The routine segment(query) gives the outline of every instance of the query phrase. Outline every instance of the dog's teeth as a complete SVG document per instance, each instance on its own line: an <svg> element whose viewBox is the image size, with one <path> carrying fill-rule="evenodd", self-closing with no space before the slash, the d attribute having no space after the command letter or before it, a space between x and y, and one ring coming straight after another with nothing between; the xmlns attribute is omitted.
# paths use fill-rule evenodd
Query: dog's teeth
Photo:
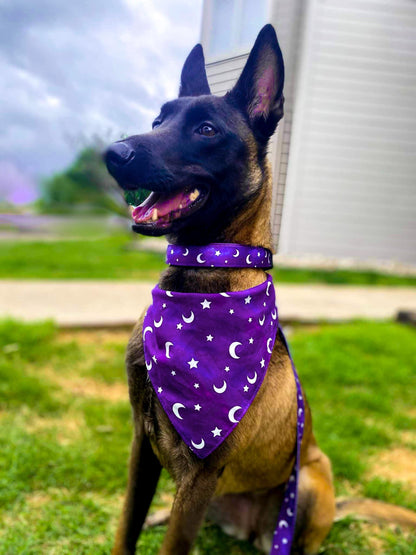
<svg viewBox="0 0 416 555"><path fill-rule="evenodd" d="M158 212L156 208L155 208L152 213L152 218L151 216L152 221L156 221L158 218Z"/></svg>
<svg viewBox="0 0 416 555"><path fill-rule="evenodd" d="M193 201L197 199L200 194L199 190L198 189L194 189L194 190L189 196L190 200Z"/></svg>

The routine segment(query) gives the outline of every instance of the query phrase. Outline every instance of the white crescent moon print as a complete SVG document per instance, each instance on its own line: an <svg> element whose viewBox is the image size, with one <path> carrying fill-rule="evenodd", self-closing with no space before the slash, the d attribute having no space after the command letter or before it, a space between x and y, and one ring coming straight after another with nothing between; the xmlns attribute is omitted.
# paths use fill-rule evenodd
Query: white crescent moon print
<svg viewBox="0 0 416 555"><path fill-rule="evenodd" d="M269 338L267 341L267 350L270 355L272 353L272 349L270 347L270 343L272 340L272 338Z"/></svg>
<svg viewBox="0 0 416 555"><path fill-rule="evenodd" d="M224 292L221 292L220 295L224 297L230 297L230 295Z"/></svg>
<svg viewBox="0 0 416 555"><path fill-rule="evenodd" d="M240 250L236 249L236 253L232 255L234 256L232 257L238 257L239 255L239 251Z"/></svg>
<svg viewBox="0 0 416 555"><path fill-rule="evenodd" d="M205 443L204 439L201 439L201 442L199 444L193 443L195 442L191 440L191 443L194 448L200 450L198 449L203 449L205 445Z"/></svg>
<svg viewBox="0 0 416 555"><path fill-rule="evenodd" d="M235 359L239 359L240 357L236 354L236 350L237 346L241 346L243 344L239 342L233 342L229 347L229 353L231 357Z"/></svg>
<svg viewBox="0 0 416 555"><path fill-rule="evenodd" d="M152 368L152 361L148 362L150 363L145 362L146 367L149 372Z"/></svg>
<svg viewBox="0 0 416 555"><path fill-rule="evenodd" d="M189 253L189 251L186 247L184 254L183 252L183 256L187 256Z"/></svg>
<svg viewBox="0 0 416 555"><path fill-rule="evenodd" d="M202 254L204 253L199 253L201 254L198 254L197 258L197 262L201 264L202 264L206 261L202 259Z"/></svg>
<svg viewBox="0 0 416 555"><path fill-rule="evenodd" d="M178 419L182 420L184 418L180 415L179 411L181 408L185 408L185 406L181 403L177 402L172 406L172 410L174 414Z"/></svg>
<svg viewBox="0 0 416 555"><path fill-rule="evenodd" d="M186 316L182 315L182 318L185 323L192 323L194 320L194 314L191 310L191 313L189 317L184 317Z"/></svg>
<svg viewBox="0 0 416 555"><path fill-rule="evenodd" d="M242 408L240 407L242 406L236 406L231 408L228 414L228 419L229 417L230 422L234 423L238 423L240 421L236 419L235 418L235 413Z"/></svg>
<svg viewBox="0 0 416 555"><path fill-rule="evenodd" d="M252 262L250 259L250 255L247 255L246 259L246 263L249 265L253 263Z"/></svg>
<svg viewBox="0 0 416 555"><path fill-rule="evenodd" d="M247 381L251 384L254 384L257 380L257 373L256 371L254 375L251 379L248 375L247 377Z"/></svg>
<svg viewBox="0 0 416 555"><path fill-rule="evenodd" d="M149 332L149 331L153 333L153 330L151 326L147 326L144 330L143 334L143 338L145 338L147 332Z"/></svg>
<svg viewBox="0 0 416 555"><path fill-rule="evenodd" d="M171 342L166 342L165 345L165 352L166 356L168 359L171 358L169 352L170 347L174 344Z"/></svg>
<svg viewBox="0 0 416 555"><path fill-rule="evenodd" d="M213 386L214 391L217 393L221 394L225 392L227 388L227 384L225 380L224 379L223 386L219 388L214 385Z"/></svg>
<svg viewBox="0 0 416 555"><path fill-rule="evenodd" d="M170 291L166 291L166 294L167 296L172 298L173 296L172 292Z"/></svg>
<svg viewBox="0 0 416 555"><path fill-rule="evenodd" d="M163 322L163 317L161 316L159 321L157 323L154 319L154 326L157 328L161 327L161 326Z"/></svg>

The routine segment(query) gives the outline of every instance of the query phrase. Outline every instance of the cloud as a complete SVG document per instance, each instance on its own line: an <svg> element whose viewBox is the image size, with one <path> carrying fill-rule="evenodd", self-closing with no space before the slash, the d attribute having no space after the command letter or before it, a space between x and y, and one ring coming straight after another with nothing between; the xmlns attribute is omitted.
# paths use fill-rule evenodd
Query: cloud
<svg viewBox="0 0 416 555"><path fill-rule="evenodd" d="M110 142L124 134L147 131L161 103L177 94L180 70L187 53L199 39L202 0L72 0L68 3L49 0L5 0L0 7L0 122L2 130L0 137L0 161L9 163L30 180L58 171L70 162L79 147L95 134Z"/></svg>

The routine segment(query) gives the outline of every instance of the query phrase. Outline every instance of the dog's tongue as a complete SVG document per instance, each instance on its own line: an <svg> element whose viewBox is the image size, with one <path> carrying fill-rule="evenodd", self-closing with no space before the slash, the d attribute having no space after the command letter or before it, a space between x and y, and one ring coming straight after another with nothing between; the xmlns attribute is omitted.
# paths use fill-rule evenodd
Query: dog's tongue
<svg viewBox="0 0 416 555"><path fill-rule="evenodd" d="M196 189L191 190L189 189L169 194L165 194L152 192L143 203L133 209L132 216L136 223L142 223L152 221L169 221L181 215L183 211L193 203L199 195L199 191Z"/></svg>

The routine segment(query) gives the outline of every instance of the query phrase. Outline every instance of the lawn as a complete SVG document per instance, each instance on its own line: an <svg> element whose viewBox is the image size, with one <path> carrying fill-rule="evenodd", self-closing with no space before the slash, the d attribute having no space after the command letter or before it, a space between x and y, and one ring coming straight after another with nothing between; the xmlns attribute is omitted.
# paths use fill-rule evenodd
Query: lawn
<svg viewBox="0 0 416 555"><path fill-rule="evenodd" d="M26 279L30 278L69 279L134 279L156 281L161 271L166 267L164 263L164 254L139 250L140 240L139 236L126 235L104 236L94 239L82 239L47 241L0 241L0 278ZM318 283L364 285L416 286L416 277L388 275L372 271L327 270L302 269L279 267L273 270L273 275L277 283L281 282L302 283Z"/></svg>
<svg viewBox="0 0 416 555"><path fill-rule="evenodd" d="M126 481L129 444L132 432L123 363L127 333L122 331L58 331L52 323L24 324L9 321L0 323L0 522L0 554L108 554L110 549ZM336 479L337 495L365 495L416 509L416 487L410 470L416 468L416 375L415 330L395 323L356 322L347 324L295 329L290 339L298 369L312 406L318 442L332 459ZM416 538L396 528L366 524L349 519L336 523L325 545L325 553L332 555L385 554L413 555L416 551ZM257 553L250 545L229 538L207 523L199 534L194 554L237 555ZM140 554L156 554L166 528L162 527L145 531L140 541ZM173 486L168 476L163 474L153 508L161 507L172 499Z"/></svg>

